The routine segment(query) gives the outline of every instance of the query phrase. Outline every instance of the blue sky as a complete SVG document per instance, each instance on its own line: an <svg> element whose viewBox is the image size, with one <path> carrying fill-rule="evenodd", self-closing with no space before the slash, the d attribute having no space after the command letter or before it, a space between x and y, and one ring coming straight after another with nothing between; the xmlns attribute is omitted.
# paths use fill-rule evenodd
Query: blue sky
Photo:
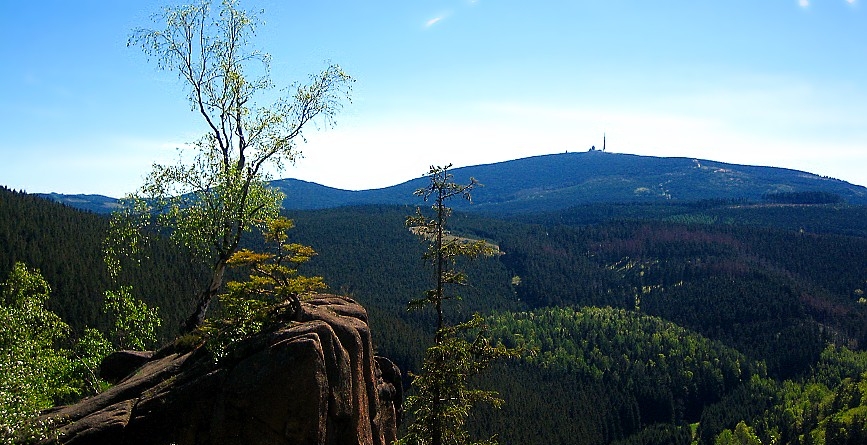
<svg viewBox="0 0 867 445"><path fill-rule="evenodd" d="M601 146L604 132L609 151L657 156L681 156L737 163L794 168L867 186L867 12L861 0L768 0L696 1L597 0L549 1L504 0L302 1L252 0L242 3L249 9L265 9L256 44L272 55L272 78L280 85L289 85L335 61L356 79L352 101L338 116L336 128L308 132L302 160L278 174L347 189L383 188L422 175L430 164L472 165ZM125 47L132 28L153 26L149 16L167 1L34 1L0 1L0 185L32 192L95 193L118 197L136 189L153 162L172 162L177 148L200 137L203 125L185 102L183 86L174 75L158 71L137 48Z"/></svg>

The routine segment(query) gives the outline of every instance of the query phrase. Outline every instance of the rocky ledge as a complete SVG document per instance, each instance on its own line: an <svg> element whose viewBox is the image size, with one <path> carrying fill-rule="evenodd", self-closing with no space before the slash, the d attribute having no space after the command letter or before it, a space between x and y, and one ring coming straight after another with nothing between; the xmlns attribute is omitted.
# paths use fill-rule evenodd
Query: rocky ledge
<svg viewBox="0 0 867 445"><path fill-rule="evenodd" d="M56 437L47 443L76 444L176 444L180 445L221 444L358 444L387 445L395 439L402 395L400 372L388 359L374 357L366 310L351 299L326 294L304 302L299 321L286 322L237 344L226 358L216 362L204 347L183 348L172 346L152 354L129 354L113 357L108 364L116 375L126 361L138 367L105 392L74 405L62 407L44 415L42 419L51 419Z"/></svg>

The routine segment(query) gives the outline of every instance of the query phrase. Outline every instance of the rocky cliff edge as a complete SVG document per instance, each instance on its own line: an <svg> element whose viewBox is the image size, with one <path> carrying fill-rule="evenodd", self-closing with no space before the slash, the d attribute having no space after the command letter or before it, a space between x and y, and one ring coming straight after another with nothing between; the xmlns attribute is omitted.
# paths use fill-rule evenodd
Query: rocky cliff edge
<svg viewBox="0 0 867 445"><path fill-rule="evenodd" d="M138 368L105 392L74 405L59 408L43 416L52 420L56 437L47 443L76 444L182 445L227 444L358 444L387 445L395 439L402 395L399 370L386 358L374 357L366 310L351 299L327 295L319 295L305 302L298 322L286 322L237 344L226 358L216 362L204 347L183 348L176 346L166 348L152 355L128 354Z"/></svg>

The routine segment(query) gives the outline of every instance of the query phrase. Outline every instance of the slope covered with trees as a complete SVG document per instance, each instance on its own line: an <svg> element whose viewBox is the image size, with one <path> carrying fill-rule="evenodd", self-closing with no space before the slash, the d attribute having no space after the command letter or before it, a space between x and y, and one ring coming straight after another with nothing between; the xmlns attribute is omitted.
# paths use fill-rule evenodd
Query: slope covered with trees
<svg viewBox="0 0 867 445"><path fill-rule="evenodd" d="M753 376L763 383L810 377L828 342L855 349L864 345L864 294L867 244L862 236L804 232L762 224L704 221L677 222L666 207L645 213L659 219L641 220L629 209L629 218L604 217L597 224L525 223L460 214L453 219L454 234L498 244L502 255L472 265L473 284L461 304L467 311L480 310L500 314L553 310L604 311L610 320L657 320L671 338L692 337L690 356L710 356L708 351L726 351L746 371L736 380L700 384L702 396L692 398L644 388L650 381L670 381L680 390L691 387L685 376L698 374L693 370L658 374L637 385L634 374L623 380L598 381L577 379L579 367L543 365L542 359L500 366L488 383L502 394L507 403L500 412L480 412L477 421L479 435L508 431L509 442L548 443L586 436L588 443L651 441L692 440L692 431L685 425L703 418L705 410L750 391ZM337 288L351 291L386 328L376 335L381 352L399 357L405 369L417 369L417 352L424 340L412 333L421 321L401 306L423 288L423 276L409 276L402 264L411 264L420 251L400 221L411 209L404 207L358 207L293 213L298 227L293 236L316 247L322 254L309 265ZM535 329L560 331L562 339L582 339L593 352L589 338L645 349L649 339L635 327L625 328L613 339L587 331L565 333L563 319L554 319ZM856 209L845 210L838 223L863 231ZM779 208L777 218L805 221L802 207ZM600 352L598 356L608 358L618 372L631 372L622 355ZM725 428L736 427L708 422L705 444ZM609 407L603 419L594 413L594 403ZM620 413L645 403L644 415ZM750 399L754 412L764 412L766 403ZM666 410L650 409L648 400L661 400ZM521 413L528 409L553 414L527 417ZM651 394L622 393L623 387L638 388ZM679 413L660 421L652 412ZM685 346L669 344L671 354ZM820 216L835 209L813 209ZM764 212L766 207L753 207L753 212ZM815 227L828 227L817 218ZM743 218L751 209L739 209ZM626 355L633 364L634 350ZM613 215L624 209L612 206ZM632 378L632 387L622 384Z"/></svg>
<svg viewBox="0 0 867 445"><path fill-rule="evenodd" d="M7 276L17 261L39 270L52 289L52 297L48 302L48 308L59 316L78 332L86 326L107 330L110 323L109 316L104 311L104 292L113 286L103 259L103 244L109 224L105 216L85 212L24 193L0 187L0 276ZM182 313L190 310L191 298L202 279L200 271L186 262L181 252L167 242L158 239L147 247L140 264L126 266L123 279L130 284L134 296L143 300L151 307L159 307L163 329L159 337L166 339L175 334Z"/></svg>
<svg viewBox="0 0 867 445"><path fill-rule="evenodd" d="M508 345L523 344L537 349L537 356L497 365L480 384L499 391L506 403L501 410L477 409L467 426L480 439L497 433L501 443L552 443L579 440L585 443L711 443L721 434L752 434L767 440L776 430L789 436L827 434L830 427L844 426L848 438L861 410L855 389L862 381L859 359L864 343L867 243L862 208L831 205L803 206L744 206L727 201L684 204L588 206L513 219L493 219L459 212L452 217L452 235L483 240L499 247L499 255L460 265L472 279L453 308L450 323L466 319L475 311L487 316L493 331ZM422 267L423 244L403 225L415 208L407 206L370 206L287 212L297 226L289 232L289 241L311 246L319 253L300 269L302 274L323 276L333 292L352 295L368 309L377 352L394 358L403 370L418 371L424 349L432 340L423 327L434 323L430 313L406 310L406 304L429 288L431 274ZM100 258L106 218L3 189L0 224L6 261L23 261L42 270L54 290L50 304L75 329L103 322L102 297L108 281ZM164 326L176 327L190 307L193 290L182 291L177 284L195 283L196 276L171 246L157 242L140 269L129 269L136 293L160 308ZM260 246L254 236L244 245L257 251ZM188 305L171 309L178 297Z"/></svg>
<svg viewBox="0 0 867 445"><path fill-rule="evenodd" d="M855 347L864 343L867 310L861 298L865 281L867 240L859 237L802 234L779 230L729 226L688 225L662 222L628 222L586 227L535 227L525 232L512 234L503 240L501 247L506 253L501 260L522 279L516 295L532 307L556 305L590 305L628 308L663 317L729 344L757 359L767 360L770 372L784 376L801 371L807 357L816 358L828 339ZM793 357L793 350L805 355Z"/></svg>
<svg viewBox="0 0 867 445"><path fill-rule="evenodd" d="M664 320L621 309L588 307L579 309L550 307L527 312L494 314L488 319L493 335L508 344L521 344L537 351L515 367L528 367L554 381L565 382L568 392L552 388L544 396L550 416L551 427L536 433L544 435L547 443L570 442L568 422L577 422L583 432L582 443L606 443L625 439L647 428L671 427L670 433L679 436L679 430L699 420L703 408L718 401L755 376L764 376L763 366L733 349ZM522 398L533 398L532 387L509 391L502 389L507 401L504 409L515 417L523 407ZM520 428L534 428L527 423L515 428L499 422L498 431L512 444L521 437ZM515 384L504 382L511 372L505 372L491 379L494 386ZM487 413L490 420L496 419L496 413ZM570 413L583 413L579 418Z"/></svg>
<svg viewBox="0 0 867 445"><path fill-rule="evenodd" d="M778 168L729 164L707 160L629 155L595 151L544 155L490 164L452 169L457 183L465 183L472 177L479 178L485 186L476 193L473 205L456 204L456 209L498 215L528 213L568 208L577 204L596 203L646 203L689 202L712 199L762 201L793 203L846 202L852 204L867 204L867 188L805 172ZM423 185L421 178L381 189L357 191L339 190L288 179L273 183L287 194L285 207L291 209L313 209L346 205L411 203L412 192Z"/></svg>

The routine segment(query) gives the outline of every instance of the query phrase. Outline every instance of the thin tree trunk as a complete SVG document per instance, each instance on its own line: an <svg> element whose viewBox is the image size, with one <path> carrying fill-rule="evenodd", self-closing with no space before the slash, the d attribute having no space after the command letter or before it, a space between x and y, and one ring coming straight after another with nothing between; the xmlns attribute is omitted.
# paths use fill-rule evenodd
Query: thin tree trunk
<svg viewBox="0 0 867 445"><path fill-rule="evenodd" d="M206 314L212 300L219 292L222 285L224 272L226 268L226 261L220 261L215 266L211 282L207 289L202 292L193 314L185 321L182 329L182 333L189 333L201 326L204 321Z"/></svg>

